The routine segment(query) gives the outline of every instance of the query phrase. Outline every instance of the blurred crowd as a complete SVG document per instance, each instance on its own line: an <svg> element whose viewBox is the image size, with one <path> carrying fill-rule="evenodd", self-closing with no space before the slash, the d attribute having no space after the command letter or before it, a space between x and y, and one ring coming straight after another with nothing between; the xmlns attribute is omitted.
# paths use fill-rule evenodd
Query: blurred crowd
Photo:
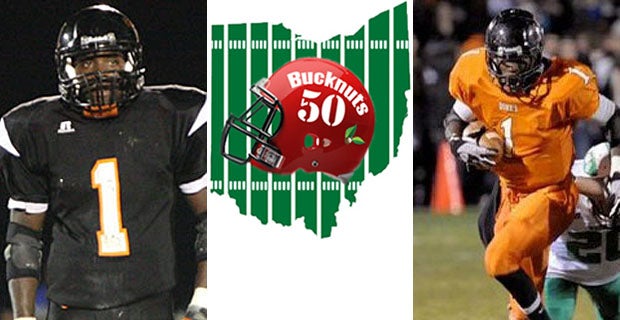
<svg viewBox="0 0 620 320"><path fill-rule="evenodd" d="M460 53L484 44L484 31L491 18L501 10L511 7L518 7L532 12L545 30L545 55L549 57L556 56L575 59L590 66L596 74L600 92L620 105L620 0L473 0L469 1L447 0L417 0L413 2L414 62L414 134L414 206L428 206L430 202L438 144L444 140L442 121L454 102L448 92L448 77L453 64ZM479 171L468 171L459 163L464 200L469 205L480 204L485 201L494 180L492 173ZM600 127L586 120L578 124L574 134L577 158L582 157L590 145L605 140Z"/></svg>

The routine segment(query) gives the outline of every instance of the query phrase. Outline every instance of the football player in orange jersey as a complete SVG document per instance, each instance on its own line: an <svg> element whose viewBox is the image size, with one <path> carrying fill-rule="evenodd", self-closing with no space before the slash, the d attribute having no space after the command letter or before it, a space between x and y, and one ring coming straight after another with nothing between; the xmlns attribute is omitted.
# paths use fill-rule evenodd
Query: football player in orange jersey
<svg viewBox="0 0 620 320"><path fill-rule="evenodd" d="M499 176L501 187L501 201L495 217L494 235L486 248L484 262L487 273L501 283L510 293L510 319L549 319L541 300L549 246L572 222L578 193L570 171L574 158L573 127L577 119L593 119L608 127L612 153L610 177L612 181L611 192L614 199L620 199L620 112L612 101L598 93L596 77L588 67L576 61L543 57L544 32L531 13L518 9L508 9L499 13L491 22L486 30L484 47L464 52L456 63L450 75L449 91L456 101L444 121L446 136L455 155L469 166L492 170ZM496 152L461 138L464 127L473 120L481 120L488 129L499 133L504 141L504 153L499 159ZM617 214L617 210L610 210L611 214Z"/></svg>

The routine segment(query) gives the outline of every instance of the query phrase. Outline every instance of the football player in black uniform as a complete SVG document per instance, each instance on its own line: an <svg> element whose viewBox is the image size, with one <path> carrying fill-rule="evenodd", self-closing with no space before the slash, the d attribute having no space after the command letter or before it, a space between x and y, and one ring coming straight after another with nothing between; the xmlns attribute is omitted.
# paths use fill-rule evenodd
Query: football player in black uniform
<svg viewBox="0 0 620 320"><path fill-rule="evenodd" d="M6 153L2 158L2 167L10 197L8 204L11 214L6 240L5 256L14 317L21 319L34 319L34 298L41 274L44 269L50 303L47 319L173 319L173 305L170 291L175 286L174 253L171 212L177 187L181 191L198 218L196 246L197 266L196 290L187 312L186 319L206 319L206 217L207 205L206 94L198 89L178 86L145 87L141 43L134 25L124 14L107 5L95 5L79 11L61 27L55 53L59 84L60 96L39 98L12 109L0 119L0 145ZM41 231L46 215L53 220L51 248L45 269L41 265Z"/></svg>

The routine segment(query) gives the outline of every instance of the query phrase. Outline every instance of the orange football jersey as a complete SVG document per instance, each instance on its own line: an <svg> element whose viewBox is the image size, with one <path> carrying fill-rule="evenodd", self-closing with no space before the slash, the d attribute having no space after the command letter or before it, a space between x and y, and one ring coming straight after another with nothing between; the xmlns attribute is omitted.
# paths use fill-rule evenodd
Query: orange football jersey
<svg viewBox="0 0 620 320"><path fill-rule="evenodd" d="M599 96L596 77L588 67L576 61L555 58L527 97L511 96L502 91L496 81L488 72L485 60L485 49L479 48L464 53L457 61L450 74L449 91L454 98L469 106L475 117L483 122L489 129L497 132L503 137L505 145L504 156L494 169L506 187L522 191L529 191L564 181L569 174L574 157L573 127L575 120L589 118L596 112L599 104Z"/></svg>

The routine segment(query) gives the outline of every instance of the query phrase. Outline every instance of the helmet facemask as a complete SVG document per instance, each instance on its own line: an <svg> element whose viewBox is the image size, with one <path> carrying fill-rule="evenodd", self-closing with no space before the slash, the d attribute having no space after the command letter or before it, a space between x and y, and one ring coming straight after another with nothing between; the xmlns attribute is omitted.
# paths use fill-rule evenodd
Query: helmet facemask
<svg viewBox="0 0 620 320"><path fill-rule="evenodd" d="M501 88L508 93L513 94L526 94L533 87L544 70L544 66L542 62L542 52L536 49L530 50L529 54L523 54L521 47L513 48L509 48L499 47L497 51L487 51L487 63L488 69L492 76L498 81Z"/></svg>
<svg viewBox="0 0 620 320"><path fill-rule="evenodd" d="M231 115L225 125L222 136L221 152L224 157L238 164L245 164L251 159L263 164L271 168L279 168L283 160L283 156L279 149L270 142L278 128L280 121L279 117L282 109L280 102L265 86L267 79L262 79L249 89L257 98L255 102L242 114L238 117ZM254 141L250 152L243 156L234 155L231 150L226 150L228 145L227 142L231 133L230 129L234 129Z"/></svg>
<svg viewBox="0 0 620 320"><path fill-rule="evenodd" d="M68 19L61 28L58 36L55 53L55 59L59 83L59 91L63 100L71 107L89 118L106 118L118 115L118 108L137 97L144 84L144 74L145 70L142 63L142 47L138 33L132 22L121 12L107 5L94 5L80 11ZM108 65L107 58L116 63ZM94 63L86 66L90 62Z"/></svg>
<svg viewBox="0 0 620 320"><path fill-rule="evenodd" d="M544 31L532 14L524 10L512 8L500 12L491 22L487 28L485 36L486 62L487 68L492 77L496 80L503 91L511 95L524 95L529 93L544 71L543 53L544 37Z"/></svg>
<svg viewBox="0 0 620 320"><path fill-rule="evenodd" d="M58 74L59 78L59 89L64 100L68 102L74 107L79 108L86 117L95 118L104 118L116 116L118 112L118 107L133 99L137 96L144 84L143 72L136 63L135 53L130 51L120 52L101 52L95 51L90 53L69 54L60 57ZM123 65L120 69L101 70L85 73L78 73L75 66L82 61L96 58L113 56L122 55Z"/></svg>

